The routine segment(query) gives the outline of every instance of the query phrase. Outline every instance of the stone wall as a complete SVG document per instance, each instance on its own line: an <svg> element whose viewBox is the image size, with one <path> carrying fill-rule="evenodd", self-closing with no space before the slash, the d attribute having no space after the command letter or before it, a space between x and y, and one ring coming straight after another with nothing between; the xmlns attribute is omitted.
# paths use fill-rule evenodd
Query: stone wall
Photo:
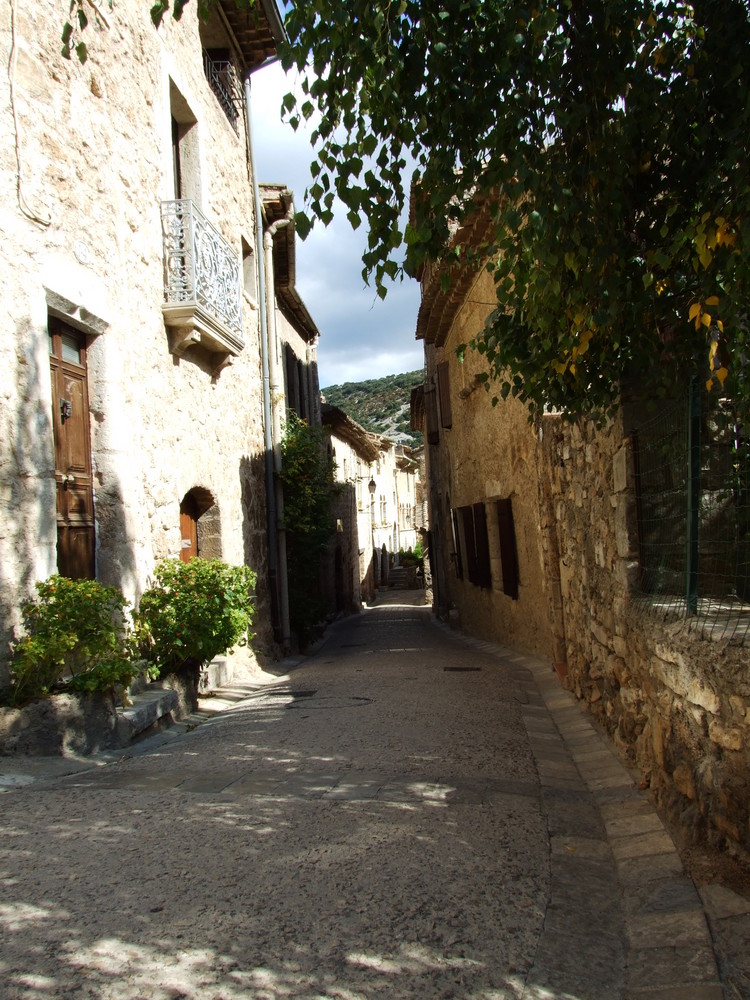
<svg viewBox="0 0 750 1000"><path fill-rule="evenodd" d="M218 376L211 372L215 359L198 347L179 357L172 353L161 309L164 291L160 203L174 197L171 117L178 103L194 116L195 199L237 253L254 243L253 199L248 174L244 126L235 134L203 75L200 31L196 11L188 8L180 23L168 18L157 32L140 3L126 0L87 30L88 62L84 65L60 57L61 8L43 4L17 3L12 37L7 20L0 32L0 53L11 71L0 110L0 193L5 233L0 248L7 318L0 339L0 615L3 623L0 660L7 661L7 645L18 625L19 602L56 568L55 485L47 321L55 311L87 334L96 535L97 576L137 601L157 560L180 552L180 502L190 490L201 489L214 499L211 551L231 563L248 562L259 574L258 642L270 649L267 606L261 379L257 310L248 296L243 305L244 349ZM18 198L18 148L23 202Z"/></svg>
<svg viewBox="0 0 750 1000"><path fill-rule="evenodd" d="M632 598L637 571L637 530L631 448L619 418L601 432L590 425L564 424L555 417L543 418L544 463L542 468L557 520L568 672L564 683L585 701L629 759L636 764L661 805L678 822L686 840L706 839L714 845L750 853L750 650L736 642L705 637L682 621L666 625L649 611L639 611Z"/></svg>
<svg viewBox="0 0 750 1000"><path fill-rule="evenodd" d="M481 330L495 291L489 276L483 273L470 281L460 274L444 294L439 288L439 276L426 274L417 332L425 338L426 380L424 397L436 610L465 631L549 658L564 684L586 703L689 841L703 840L748 856L750 846L750 649L736 641L708 637L684 621L668 624L634 600L640 575L637 512L632 446L620 415L602 429L589 422L569 423L551 414L530 425L527 410L512 398L493 404L482 386L484 359L468 349L461 364L456 349ZM497 498L510 498L515 523L519 574L518 600L503 594L497 535L488 518L491 586L480 587L458 577L451 510L481 502L487 507Z"/></svg>
<svg viewBox="0 0 750 1000"><path fill-rule="evenodd" d="M426 345L427 371L436 384L438 365L446 365L451 427L445 427L447 415L438 400L439 443L427 446L430 475L430 522L441 570L436 577L438 598L467 631L541 655L552 656L553 628L549 613L550 582L544 557L543 510L540 504L538 474L538 441L525 408L512 398L493 407L492 397L478 377L485 371L483 357L468 349L461 362L456 350L480 329L495 290L490 275L482 271L459 308L442 345ZM485 502L491 564L491 587L483 588L457 576L454 535L450 520L452 510L480 502ZM516 600L504 593L498 526L494 503L499 500L511 500L520 580Z"/></svg>

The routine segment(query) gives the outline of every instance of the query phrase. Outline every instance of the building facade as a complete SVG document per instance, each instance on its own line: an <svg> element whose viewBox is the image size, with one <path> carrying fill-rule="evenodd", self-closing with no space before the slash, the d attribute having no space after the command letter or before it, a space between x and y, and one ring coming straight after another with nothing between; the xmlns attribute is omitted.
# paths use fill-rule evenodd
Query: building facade
<svg viewBox="0 0 750 1000"><path fill-rule="evenodd" d="M436 268L421 272L422 298L416 333L425 343L426 379L412 401L413 420L425 433L435 611L467 632L538 655L555 667L562 682L587 704L689 840L701 838L739 853L750 851L750 684L748 677L750 624L745 537L748 522L748 447L746 433L728 399L697 399L692 388L650 409L634 387L624 387L620 411L604 428L584 420L572 423L551 412L530 422L525 407L512 398L494 403L484 386L481 356L456 350L482 329L496 290L486 270L454 270L447 285ZM481 242L482 220L478 217L456 234L456 241Z"/></svg>
<svg viewBox="0 0 750 1000"><path fill-rule="evenodd" d="M274 1L265 0L251 13L219 0L206 24L188 7L179 22L166 17L158 30L136 0L129 1L92 16L86 34L87 62L60 57L60 12L22 2L13 5L11 32L2 34L3 59L10 68L0 120L0 190L5 232L0 247L8 317L0 342L0 510L0 607L3 671L19 621L19 607L38 581L54 572L93 577L119 588L136 603L158 559L196 555L249 564L258 574L258 644L272 646L268 567L263 359L257 207L246 100L252 72L273 55L284 30Z"/></svg>
<svg viewBox="0 0 750 1000"><path fill-rule="evenodd" d="M323 570L323 575L329 589L328 604L335 613L349 613L360 610L362 603L369 603L375 598L377 585L372 518L372 473L379 455L376 439L337 407L324 403L322 407L322 419L329 441L330 454L334 462L338 491L335 503L334 515L336 528L328 561Z"/></svg>

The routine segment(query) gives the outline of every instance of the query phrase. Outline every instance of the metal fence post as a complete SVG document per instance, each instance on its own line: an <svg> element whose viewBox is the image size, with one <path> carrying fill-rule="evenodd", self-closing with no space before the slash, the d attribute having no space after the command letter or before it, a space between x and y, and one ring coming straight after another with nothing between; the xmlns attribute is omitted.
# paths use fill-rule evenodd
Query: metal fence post
<svg viewBox="0 0 750 1000"><path fill-rule="evenodd" d="M687 498L686 567L686 591L687 611L688 615L696 615L698 606L699 523L700 491L700 437L701 411L700 384L697 376L691 376L689 389Z"/></svg>

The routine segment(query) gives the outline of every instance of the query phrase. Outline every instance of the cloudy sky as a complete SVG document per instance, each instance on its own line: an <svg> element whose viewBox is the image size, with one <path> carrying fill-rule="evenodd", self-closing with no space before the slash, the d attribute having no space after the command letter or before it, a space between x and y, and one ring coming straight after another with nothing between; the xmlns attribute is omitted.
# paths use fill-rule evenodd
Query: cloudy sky
<svg viewBox="0 0 750 1000"><path fill-rule="evenodd" d="M366 286L361 275L361 256L366 242L365 225L356 232L352 230L341 205L335 219L327 228L317 224L305 242L297 239L297 289L321 333L318 351L320 387L416 370L423 365L423 345L414 338L420 294L418 282L407 279L391 286L385 301L379 299L372 286ZM278 63L253 74L251 87L254 149L257 172L261 183L283 183L294 192L296 208L303 209L305 191L310 183L309 165L312 159L308 130L295 132L279 118L283 95L293 89L296 78L287 79Z"/></svg>

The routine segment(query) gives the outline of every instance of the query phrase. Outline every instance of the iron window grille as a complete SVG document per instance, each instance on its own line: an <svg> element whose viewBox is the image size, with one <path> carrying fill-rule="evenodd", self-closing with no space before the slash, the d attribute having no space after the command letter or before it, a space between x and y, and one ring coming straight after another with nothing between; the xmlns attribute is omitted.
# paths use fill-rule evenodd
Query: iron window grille
<svg viewBox="0 0 750 1000"><path fill-rule="evenodd" d="M227 59L216 58L210 51L203 49L203 58L204 74L210 86L235 133L239 135L239 120L242 113L243 101L242 89L233 63Z"/></svg>

